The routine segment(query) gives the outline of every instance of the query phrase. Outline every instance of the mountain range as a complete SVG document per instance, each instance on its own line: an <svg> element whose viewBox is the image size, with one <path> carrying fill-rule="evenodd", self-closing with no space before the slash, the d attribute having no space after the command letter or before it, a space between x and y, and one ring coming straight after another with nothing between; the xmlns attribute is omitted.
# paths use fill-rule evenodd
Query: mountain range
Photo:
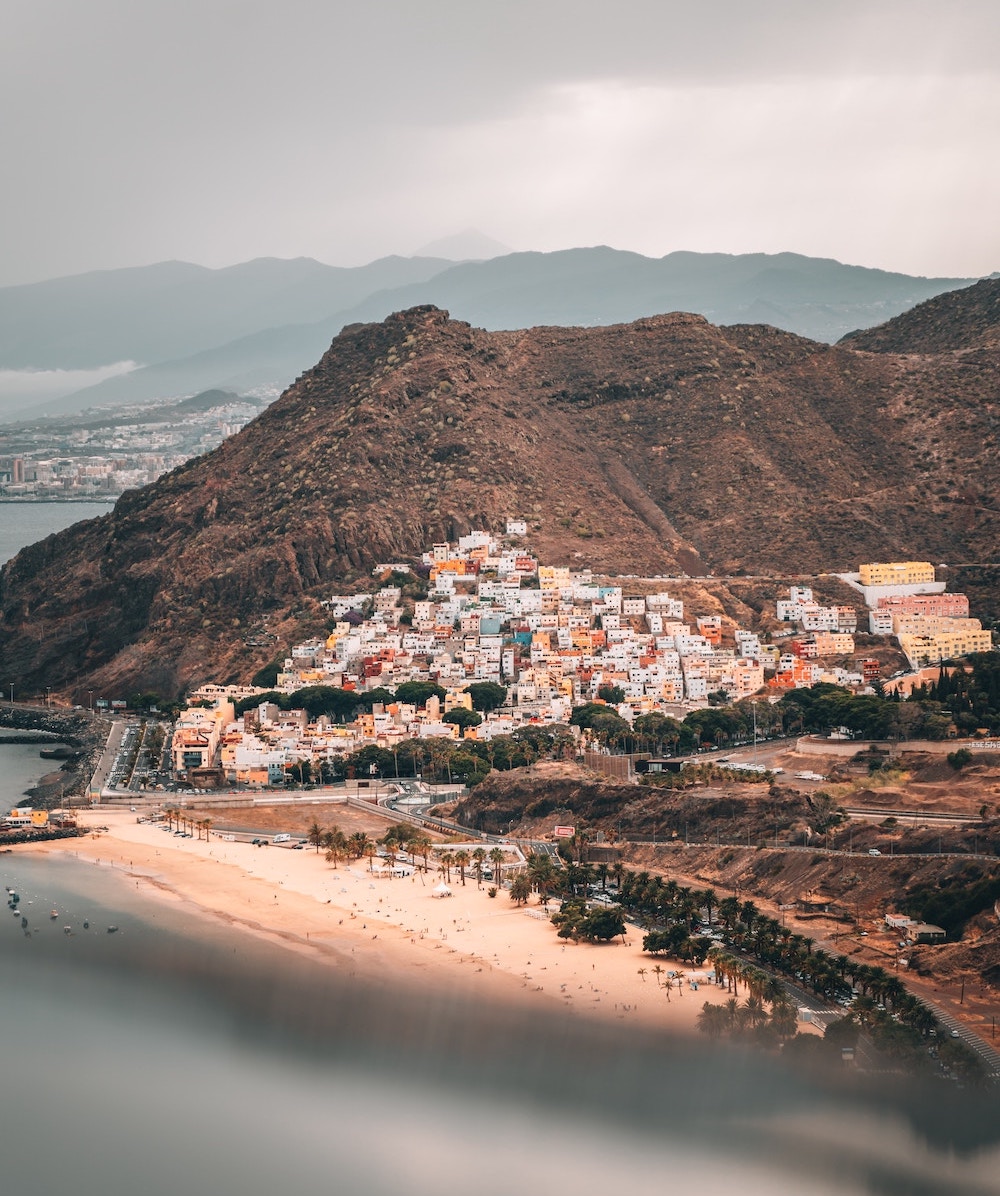
<svg viewBox="0 0 1000 1196"><path fill-rule="evenodd" d="M1 410L7 419L76 412L91 407L184 396L211 388L278 393L316 361L342 326L380 320L395 311L430 302L477 326L495 330L541 325L580 326L610 325L673 310L693 311L716 323L764 323L827 343L884 321L941 292L972 283L972 279L912 277L789 253L733 255L677 252L658 259L602 247L546 253L512 253L482 261L452 262L442 257L386 258L358 268L336 268L308 259L260 259L217 271L181 262L89 274L0 289L0 371L94 370L122 362L141 363L138 367L41 404L9 388Z"/></svg>
<svg viewBox="0 0 1000 1196"><path fill-rule="evenodd" d="M1000 281L988 281L930 301L876 331L830 346L764 325L714 326L698 314L673 313L605 327L486 332L427 304L342 330L316 365L240 433L143 489L124 494L112 512L26 548L0 572L0 656L20 687L99 688L109 695L141 686L169 693L200 679L246 680L276 649L324 625L319 599L347 585L370 585L373 565L412 558L432 543L518 516L529 521L529 544L544 560L618 574L786 574L847 570L867 559L921 559L986 569L984 591L996 606L996 572L1000 351L996 343Z"/></svg>

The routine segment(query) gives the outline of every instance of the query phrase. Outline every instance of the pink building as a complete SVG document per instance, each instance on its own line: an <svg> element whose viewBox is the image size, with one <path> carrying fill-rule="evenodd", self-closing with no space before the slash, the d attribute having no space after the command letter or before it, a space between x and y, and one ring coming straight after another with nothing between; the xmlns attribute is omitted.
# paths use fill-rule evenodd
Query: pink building
<svg viewBox="0 0 1000 1196"><path fill-rule="evenodd" d="M912 614L956 618L967 618L969 614L969 601L966 595L958 593L898 595L879 598L878 605L879 609L888 609L897 614Z"/></svg>

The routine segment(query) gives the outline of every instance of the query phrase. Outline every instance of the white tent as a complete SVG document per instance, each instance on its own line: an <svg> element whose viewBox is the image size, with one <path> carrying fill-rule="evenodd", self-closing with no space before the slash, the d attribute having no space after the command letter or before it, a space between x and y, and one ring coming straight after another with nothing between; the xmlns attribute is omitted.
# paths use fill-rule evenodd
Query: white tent
<svg viewBox="0 0 1000 1196"><path fill-rule="evenodd" d="M441 882L432 892L432 897L441 898L450 897L452 893L451 889L445 884Z"/></svg>

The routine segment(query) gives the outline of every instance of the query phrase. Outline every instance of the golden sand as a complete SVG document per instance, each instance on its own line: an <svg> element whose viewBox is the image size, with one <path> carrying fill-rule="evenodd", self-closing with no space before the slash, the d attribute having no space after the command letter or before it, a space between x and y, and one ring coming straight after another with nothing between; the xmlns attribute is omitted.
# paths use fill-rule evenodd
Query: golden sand
<svg viewBox="0 0 1000 1196"><path fill-rule="evenodd" d="M433 895L442 880L435 873L389 878L370 872L367 860L332 865L311 848L301 851L227 841L213 833L209 841L166 835L158 824L139 823L134 813L100 809L83 814L83 823L108 828L79 840L37 844L19 850L69 854L126 871L146 894L189 905L240 930L255 933L378 984L409 983L456 986L471 999L532 1001L561 1006L573 1013L680 1030L693 1029L703 1002L723 1003L731 994L705 980L705 970L642 953L642 931L630 926L626 939L602 945L562 941L534 896L527 907L516 907L504 889L493 898L468 875L464 887L454 873L448 898Z"/></svg>

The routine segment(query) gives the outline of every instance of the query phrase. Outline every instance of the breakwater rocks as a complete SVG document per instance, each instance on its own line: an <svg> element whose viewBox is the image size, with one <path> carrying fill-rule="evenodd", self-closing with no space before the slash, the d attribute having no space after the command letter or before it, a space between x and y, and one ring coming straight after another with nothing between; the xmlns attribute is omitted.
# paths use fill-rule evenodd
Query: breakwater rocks
<svg viewBox="0 0 1000 1196"><path fill-rule="evenodd" d="M0 849L21 844L80 837L87 832L78 828L61 828L29 829L8 831L0 835Z"/></svg>

